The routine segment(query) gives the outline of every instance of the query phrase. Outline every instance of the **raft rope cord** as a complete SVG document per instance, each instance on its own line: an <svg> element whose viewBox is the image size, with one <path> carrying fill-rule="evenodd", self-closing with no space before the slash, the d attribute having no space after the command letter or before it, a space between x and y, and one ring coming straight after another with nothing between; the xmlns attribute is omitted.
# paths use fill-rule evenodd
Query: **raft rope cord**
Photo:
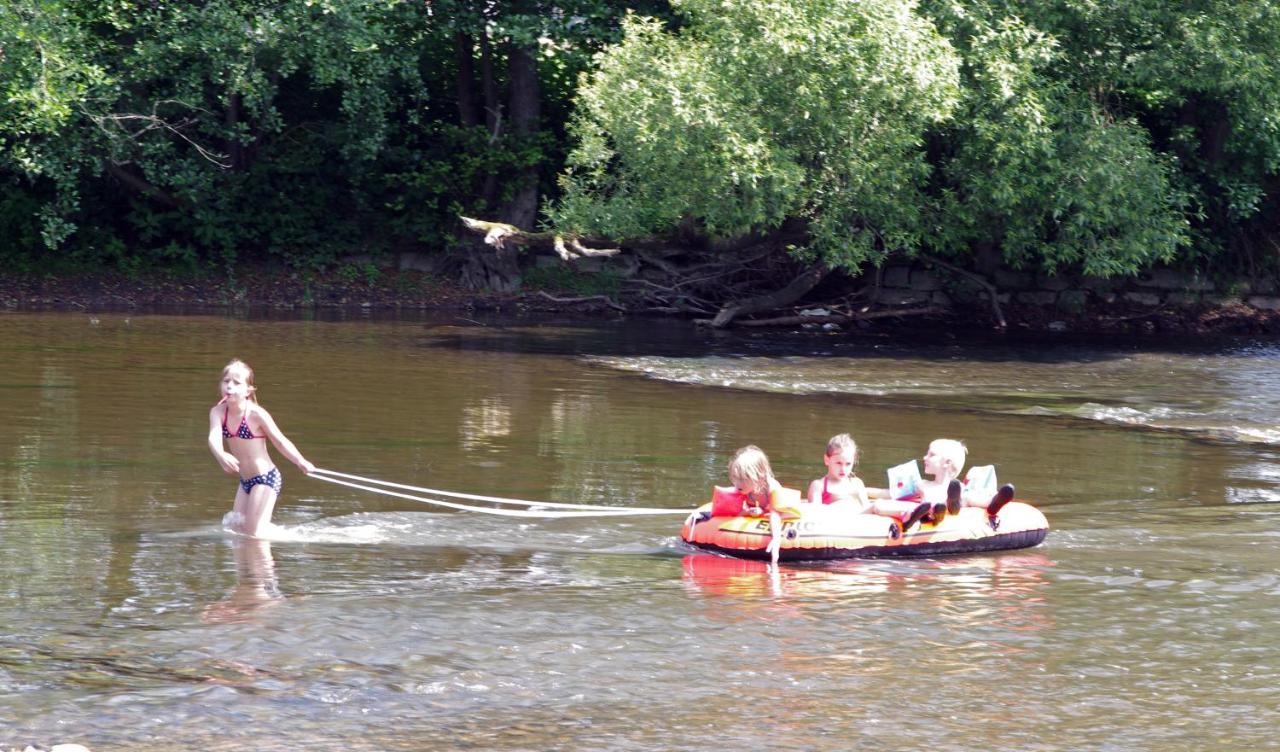
<svg viewBox="0 0 1280 752"><path fill-rule="evenodd" d="M428 504L466 511L513 517L558 518L605 516L674 515L689 515L689 509L655 508L624 508L604 506L536 501L470 494L411 486L324 469L316 468L309 477L327 482ZM566 511L542 511L531 509L507 509L473 506L389 490L395 488L450 497L532 507L545 507L570 510Z"/></svg>

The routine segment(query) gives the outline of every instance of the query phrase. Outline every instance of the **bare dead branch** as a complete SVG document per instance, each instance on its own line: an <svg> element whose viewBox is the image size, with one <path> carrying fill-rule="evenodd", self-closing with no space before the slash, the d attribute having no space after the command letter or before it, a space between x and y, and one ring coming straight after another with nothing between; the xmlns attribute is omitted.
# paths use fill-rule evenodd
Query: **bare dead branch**
<svg viewBox="0 0 1280 752"><path fill-rule="evenodd" d="M996 287L981 276L927 254L919 254L919 257L942 268L970 279L987 291L997 324L997 328L1003 330L1008 327L1000 306Z"/></svg>
<svg viewBox="0 0 1280 752"><path fill-rule="evenodd" d="M809 323L820 324L829 323L842 324L888 318L935 315L942 313L943 309L936 307L929 307L906 309L889 309L863 312L850 315L807 316L801 315L783 316L766 319L754 319L738 321L738 325L748 327L791 326Z"/></svg>
<svg viewBox="0 0 1280 752"><path fill-rule="evenodd" d="M811 290L829 274L832 269L820 262L811 266L799 274L785 287L777 291L724 306L709 323L713 328L722 328L728 326L735 318L761 311L772 310L789 305Z"/></svg>
<svg viewBox="0 0 1280 752"><path fill-rule="evenodd" d="M621 305L607 296L602 295L575 297L558 297L544 291L538 291L538 295L554 302L561 303L578 303L599 301L605 303L610 307L621 312L626 312L627 308Z"/></svg>

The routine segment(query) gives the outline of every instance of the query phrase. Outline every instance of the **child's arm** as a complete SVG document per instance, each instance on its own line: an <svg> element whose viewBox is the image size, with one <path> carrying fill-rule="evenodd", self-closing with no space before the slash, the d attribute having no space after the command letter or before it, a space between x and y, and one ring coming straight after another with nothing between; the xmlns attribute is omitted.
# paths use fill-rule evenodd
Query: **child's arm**
<svg viewBox="0 0 1280 752"><path fill-rule="evenodd" d="M822 500L823 479L817 479L812 482L808 490L807 499L808 502L814 504L821 504Z"/></svg>
<svg viewBox="0 0 1280 752"><path fill-rule="evenodd" d="M238 475L239 471L239 463L237 458L224 449L220 414L216 405L210 411L210 427L208 437L208 445L215 459L225 472L229 474Z"/></svg>
<svg viewBox="0 0 1280 752"><path fill-rule="evenodd" d="M264 428L266 434L278 450L305 473L309 474L315 470L315 466L303 457L298 449L283 433L266 410L259 406L256 410Z"/></svg>
<svg viewBox="0 0 1280 752"><path fill-rule="evenodd" d="M861 479L856 477L851 477L850 480L853 485L854 496L862 506L868 505L870 500L869 490Z"/></svg>
<svg viewBox="0 0 1280 752"><path fill-rule="evenodd" d="M770 511L769 516L771 536L771 540L766 550L771 554L771 562L774 566L779 562L780 548L782 541L782 523L780 515L775 511Z"/></svg>
<svg viewBox="0 0 1280 752"><path fill-rule="evenodd" d="M891 495L887 488L868 487L864 485L864 491L869 499L890 499Z"/></svg>

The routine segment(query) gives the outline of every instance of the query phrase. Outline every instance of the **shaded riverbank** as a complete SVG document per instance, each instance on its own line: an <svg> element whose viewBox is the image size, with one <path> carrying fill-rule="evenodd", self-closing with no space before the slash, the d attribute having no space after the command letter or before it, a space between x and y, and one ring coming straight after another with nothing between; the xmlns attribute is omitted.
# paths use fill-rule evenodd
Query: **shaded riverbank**
<svg viewBox="0 0 1280 752"><path fill-rule="evenodd" d="M594 319L627 316L674 316L634 311L603 296L546 286L505 294L465 288L452 279L423 272L349 266L322 274L262 268L245 271L236 277L153 274L8 275L0 278L0 307L12 310L44 310L209 312L250 308L285 311L363 309L452 312L495 311L516 314L524 312L552 312ZM1091 303L1069 313L1052 306L1007 302L1001 309L1011 331L1068 332L1082 334L1280 334L1280 311L1263 309L1235 300L1189 306L1155 307L1117 300ZM924 310L917 306L880 306L873 318L840 324L795 322L783 328L834 331L891 332L943 325L948 332L991 331L996 327L992 311L985 303ZM797 311L823 306L823 300L797 305Z"/></svg>

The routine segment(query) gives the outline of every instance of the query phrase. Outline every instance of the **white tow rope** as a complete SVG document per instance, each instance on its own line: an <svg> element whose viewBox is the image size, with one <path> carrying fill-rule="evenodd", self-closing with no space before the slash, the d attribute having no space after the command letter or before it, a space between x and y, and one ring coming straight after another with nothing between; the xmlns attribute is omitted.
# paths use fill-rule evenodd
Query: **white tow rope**
<svg viewBox="0 0 1280 752"><path fill-rule="evenodd" d="M395 497L448 508L502 516L519 517L554 518L610 516L667 515L689 515L689 509L633 507L629 508L536 501L470 494L411 486L317 468L308 476L327 482ZM508 509L474 506L390 490L392 488L442 496L520 506L569 510L565 511L543 511L539 509Z"/></svg>

